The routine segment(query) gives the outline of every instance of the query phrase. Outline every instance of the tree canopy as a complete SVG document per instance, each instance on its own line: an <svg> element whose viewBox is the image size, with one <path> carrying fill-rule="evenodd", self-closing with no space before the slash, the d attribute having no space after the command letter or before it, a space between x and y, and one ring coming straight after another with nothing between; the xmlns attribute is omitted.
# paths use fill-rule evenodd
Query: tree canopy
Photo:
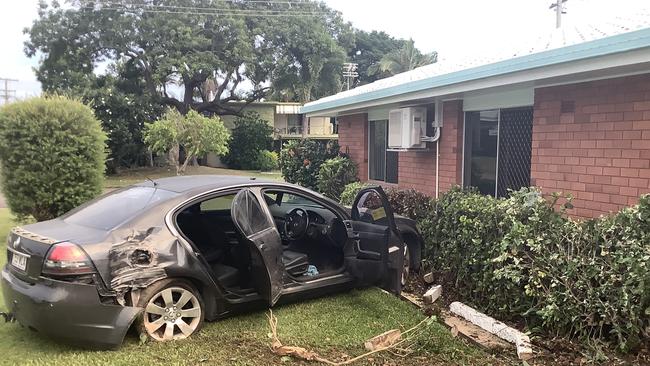
<svg viewBox="0 0 650 366"><path fill-rule="evenodd" d="M42 55L36 74L45 91L77 91L93 86L94 75L103 69L110 72L120 68L127 68L137 73L130 76L141 78L144 92L162 105L172 107L184 114L191 109L201 112L219 114L239 114L244 104L228 103L234 101L252 101L268 96L272 85L276 94L288 100L305 101L336 92L340 89L340 64L345 61L345 50L353 44L351 26L342 20L339 13L318 2L306 0L288 3L274 2L227 2L212 0L168 0L164 2L141 0L127 2L75 0L62 7L56 0L50 5L40 2L39 17L27 31L29 39L24 50L28 56Z"/></svg>
<svg viewBox="0 0 650 366"><path fill-rule="evenodd" d="M176 166L176 173L180 175L184 172L188 164L193 158L210 153L221 155L228 153L228 141L230 137L229 131L218 117L208 118L193 110L184 115L174 109L169 109L160 120L152 123L146 123L144 129L144 140L151 150L158 153L168 153L172 164ZM185 152L185 158L182 164L179 158L179 150L181 146Z"/></svg>
<svg viewBox="0 0 650 366"><path fill-rule="evenodd" d="M390 73L381 71L378 67L379 63L384 56L389 53L398 50L404 46L406 40L394 38L384 32L378 32L376 31L368 32L361 30L355 30L355 42L354 46L348 50L348 57L350 61L358 64L358 70L359 76L354 85L361 85L373 82L379 79L391 76Z"/></svg>
<svg viewBox="0 0 650 366"><path fill-rule="evenodd" d="M371 74L382 73L392 75L412 70L419 67L434 63L437 61L437 52L426 53L424 54L416 48L412 39L407 41L398 49L396 49L384 55L378 63L374 64L369 71Z"/></svg>

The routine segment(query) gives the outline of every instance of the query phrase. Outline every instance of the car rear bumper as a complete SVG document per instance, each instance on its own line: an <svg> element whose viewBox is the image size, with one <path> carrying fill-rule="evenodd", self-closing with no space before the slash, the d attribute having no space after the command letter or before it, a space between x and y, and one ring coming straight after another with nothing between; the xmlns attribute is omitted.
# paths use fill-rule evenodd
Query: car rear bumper
<svg viewBox="0 0 650 366"><path fill-rule="evenodd" d="M94 285L72 283L47 279L34 284L25 282L13 275L8 268L4 267L2 271L2 289L7 309L15 318L22 325L57 339L83 345L104 348L114 348L120 345L129 327L140 312L141 308L101 303L97 290Z"/></svg>

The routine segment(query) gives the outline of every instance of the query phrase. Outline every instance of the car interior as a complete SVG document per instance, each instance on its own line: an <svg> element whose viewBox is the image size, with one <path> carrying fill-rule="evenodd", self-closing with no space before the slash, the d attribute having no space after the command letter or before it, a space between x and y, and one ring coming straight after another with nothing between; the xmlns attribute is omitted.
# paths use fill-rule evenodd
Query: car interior
<svg viewBox="0 0 650 366"><path fill-rule="evenodd" d="M271 212L282 241L282 262L289 277L297 281L307 281L341 272L344 264L343 248L347 239L346 230L342 220L334 212L315 201L286 191L273 189L264 191L264 199ZM176 219L180 231L196 246L210 266L214 276L222 286L230 291L238 293L248 293L256 291L254 277L251 273L251 258L257 254L244 237L237 229L231 215L231 206L236 192L207 199L192 205L179 212Z"/></svg>

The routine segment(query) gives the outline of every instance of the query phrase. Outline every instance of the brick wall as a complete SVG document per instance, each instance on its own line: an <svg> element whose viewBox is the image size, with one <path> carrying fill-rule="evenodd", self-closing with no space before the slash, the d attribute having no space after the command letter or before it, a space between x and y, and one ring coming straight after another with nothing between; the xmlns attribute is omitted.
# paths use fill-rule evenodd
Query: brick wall
<svg viewBox="0 0 650 366"><path fill-rule="evenodd" d="M462 100L444 102L443 107L443 125L439 145L440 150L439 163L440 174L439 179L440 192L444 192L456 184L461 184L462 142L462 129L463 123ZM403 189L412 188L433 196L435 195L436 163L435 159L436 149L435 144L431 143L427 152L399 152L399 188Z"/></svg>
<svg viewBox="0 0 650 366"><path fill-rule="evenodd" d="M650 74L633 76L568 85L536 89L532 146L531 183L541 187L547 192L560 191L573 194L575 208L570 214L581 217L592 217L618 210L624 206L637 203L639 195L650 191Z"/></svg>
<svg viewBox="0 0 650 366"><path fill-rule="evenodd" d="M440 142L440 156L439 161L440 173L439 182L441 193L455 185L461 183L462 151L462 128L463 122L462 101L450 101L444 103L443 120L443 127ZM413 188L430 195L435 195L435 153L435 144L429 144L430 151L418 152L400 152L398 156L398 187L402 189ZM367 114L353 114L339 117L339 142L342 151L348 151L352 158L358 164L360 180L364 181L368 180L368 131Z"/></svg>
<svg viewBox="0 0 650 366"><path fill-rule="evenodd" d="M338 117L339 129L338 133L339 137L338 141L343 152L348 152L353 160L357 163L359 179L363 181L368 180L368 131L367 114L361 114L347 115Z"/></svg>

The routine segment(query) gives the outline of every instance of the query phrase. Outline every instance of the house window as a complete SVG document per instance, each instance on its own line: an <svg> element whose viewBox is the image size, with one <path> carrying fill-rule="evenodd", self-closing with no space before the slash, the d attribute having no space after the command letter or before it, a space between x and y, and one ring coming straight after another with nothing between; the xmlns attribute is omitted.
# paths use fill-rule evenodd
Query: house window
<svg viewBox="0 0 650 366"><path fill-rule="evenodd" d="M290 134L302 134L303 132L302 119L301 121L300 115L296 114L288 114L287 117L287 133Z"/></svg>
<svg viewBox="0 0 650 366"><path fill-rule="evenodd" d="M387 151L388 127L388 120L383 120L379 121L369 121L369 179L373 180L384 181L388 183L398 183L398 153L393 151Z"/></svg>
<svg viewBox="0 0 650 366"><path fill-rule="evenodd" d="M330 122L332 134L338 134L338 122L336 118L337 117L330 117L329 124Z"/></svg>
<svg viewBox="0 0 650 366"><path fill-rule="evenodd" d="M464 182L465 187L475 187L482 193L502 197L507 195L509 189L517 190L530 184L533 108L528 106L523 108L500 109L466 112L465 119Z"/></svg>

